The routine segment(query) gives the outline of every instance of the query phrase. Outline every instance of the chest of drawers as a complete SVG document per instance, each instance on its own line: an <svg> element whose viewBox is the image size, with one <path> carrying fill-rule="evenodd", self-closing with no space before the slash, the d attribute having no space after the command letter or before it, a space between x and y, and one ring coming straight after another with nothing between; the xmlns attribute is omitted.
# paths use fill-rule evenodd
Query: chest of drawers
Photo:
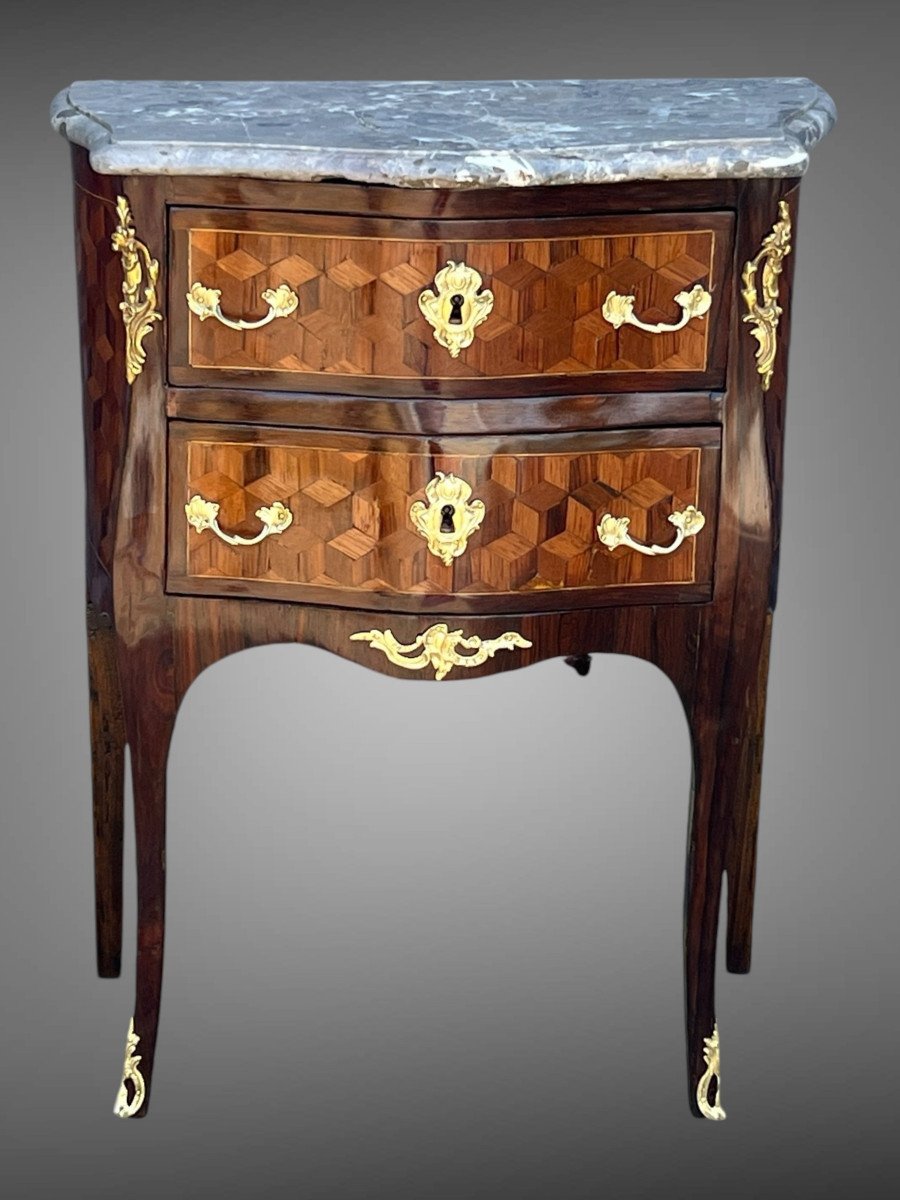
<svg viewBox="0 0 900 1200"><path fill-rule="evenodd" d="M695 758L684 919L689 1101L696 1116L724 1118L713 982L722 880L727 876L726 966L748 971L768 647L776 587L788 333L798 186L809 148L833 123L831 100L806 80L489 84L78 84L55 100L52 118L73 144L87 476L87 586L99 974L120 973L124 748L131 748L138 876L137 992L116 1113L146 1115L159 1017L164 923L166 757L178 706L194 678L210 663L253 644L305 641L408 681L458 681L561 656L585 674L593 652L627 653L651 660L673 680L687 714ZM455 136L444 102L450 88L465 137Z"/></svg>

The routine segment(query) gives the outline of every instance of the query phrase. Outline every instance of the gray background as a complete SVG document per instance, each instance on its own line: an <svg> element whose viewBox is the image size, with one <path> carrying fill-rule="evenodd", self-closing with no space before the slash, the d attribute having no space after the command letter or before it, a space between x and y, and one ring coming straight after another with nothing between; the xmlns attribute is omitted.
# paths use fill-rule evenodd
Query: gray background
<svg viewBox="0 0 900 1200"><path fill-rule="evenodd" d="M898 1165L897 744L898 664L897 293L896 27L886 3L426 4L217 4L6 5L2 67L2 550L0 936L0 1183L9 1197L303 1197L312 1200L578 1200L589 1197L839 1197L892 1194ZM804 188L797 261L781 600L774 631L754 963L750 977L720 976L726 1124L692 1121L685 1102L680 934L689 762L686 727L672 687L646 663L606 657L584 681L557 661L464 687L413 688L309 648L266 648L222 662L197 681L180 714L170 768L169 941L153 1110L147 1122L118 1122L110 1115L132 1001L134 936L130 842L125 975L100 981L93 972L87 692L83 629L81 436L68 155L45 119L49 97L73 78L163 76L177 78L618 76L809 74L835 95L841 121L817 152Z"/></svg>

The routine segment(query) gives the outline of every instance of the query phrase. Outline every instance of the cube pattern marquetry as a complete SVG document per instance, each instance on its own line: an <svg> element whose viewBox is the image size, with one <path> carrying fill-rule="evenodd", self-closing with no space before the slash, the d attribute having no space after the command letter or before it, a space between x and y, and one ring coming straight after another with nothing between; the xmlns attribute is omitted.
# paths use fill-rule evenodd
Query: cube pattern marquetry
<svg viewBox="0 0 900 1200"><path fill-rule="evenodd" d="M233 330L210 318L202 322L182 309L179 319L189 321L189 363L191 367L399 378L460 378L573 375L603 372L695 372L707 369L708 329L716 311L676 332L651 333L627 325L616 331L601 315L602 304L610 291L636 296L635 313L647 323L675 323L682 313L674 297L696 284L710 288L715 235L711 230L522 240L446 242L194 229L189 231L189 275L180 294L196 281L222 292L222 310L229 318L258 319L267 315L262 292L286 283L300 299L296 312L255 331ZM478 271L495 298L492 312L456 360L434 340L433 331L418 308L418 297L448 260L462 260Z"/></svg>
<svg viewBox="0 0 900 1200"><path fill-rule="evenodd" d="M687 542L671 556L652 558L622 548L610 553L597 539L595 526L604 513L630 517L630 533L638 539L668 544L675 537L668 515L691 504L710 509L714 498L701 496L701 448L688 446L552 454L438 455L343 449L337 446L264 445L192 440L187 445L187 480L181 484L173 513L195 493L220 505L219 523L228 533L251 537L261 528L254 511L279 499L293 512L291 528L252 547L230 547L208 530L199 534L178 518L171 534L186 547L186 573L190 578L258 580L296 586L299 600L305 586L394 594L493 595L540 589L572 589L627 585L695 582L695 543ZM437 470L466 479L485 506L485 517L462 555L447 566L431 552L408 518L412 501L425 498L425 485Z"/></svg>

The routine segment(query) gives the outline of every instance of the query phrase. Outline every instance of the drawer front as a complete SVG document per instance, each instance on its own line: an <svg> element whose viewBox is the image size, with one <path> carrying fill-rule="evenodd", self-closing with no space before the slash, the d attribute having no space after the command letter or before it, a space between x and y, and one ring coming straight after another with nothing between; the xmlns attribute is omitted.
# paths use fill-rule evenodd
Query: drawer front
<svg viewBox="0 0 900 1200"><path fill-rule="evenodd" d="M174 592L249 596L402 611L485 612L553 610L605 603L699 600L710 596L715 542L719 448L719 429L665 430L479 439L446 438L438 441L173 422L170 426L170 484L169 589Z"/></svg>
<svg viewBox="0 0 900 1200"><path fill-rule="evenodd" d="M645 390L723 385L729 300L726 282L732 235L731 214L685 214L522 222L428 222L304 216L242 211L173 210L170 377L173 383L412 394L423 391L445 395L528 394L558 390Z"/></svg>

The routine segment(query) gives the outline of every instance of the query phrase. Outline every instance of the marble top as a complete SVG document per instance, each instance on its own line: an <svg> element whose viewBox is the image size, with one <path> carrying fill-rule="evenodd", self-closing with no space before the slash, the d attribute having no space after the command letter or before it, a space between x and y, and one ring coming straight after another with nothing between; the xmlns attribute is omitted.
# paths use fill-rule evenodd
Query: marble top
<svg viewBox="0 0 900 1200"><path fill-rule="evenodd" d="M51 123L72 142L88 148L93 169L106 174L236 175L301 181L331 179L400 186L469 188L617 182L629 180L796 176L807 170L809 150L833 127L836 109L827 93L805 78L750 78L744 79L588 80L387 82L383 81L301 82L78 81L53 99Z"/></svg>

